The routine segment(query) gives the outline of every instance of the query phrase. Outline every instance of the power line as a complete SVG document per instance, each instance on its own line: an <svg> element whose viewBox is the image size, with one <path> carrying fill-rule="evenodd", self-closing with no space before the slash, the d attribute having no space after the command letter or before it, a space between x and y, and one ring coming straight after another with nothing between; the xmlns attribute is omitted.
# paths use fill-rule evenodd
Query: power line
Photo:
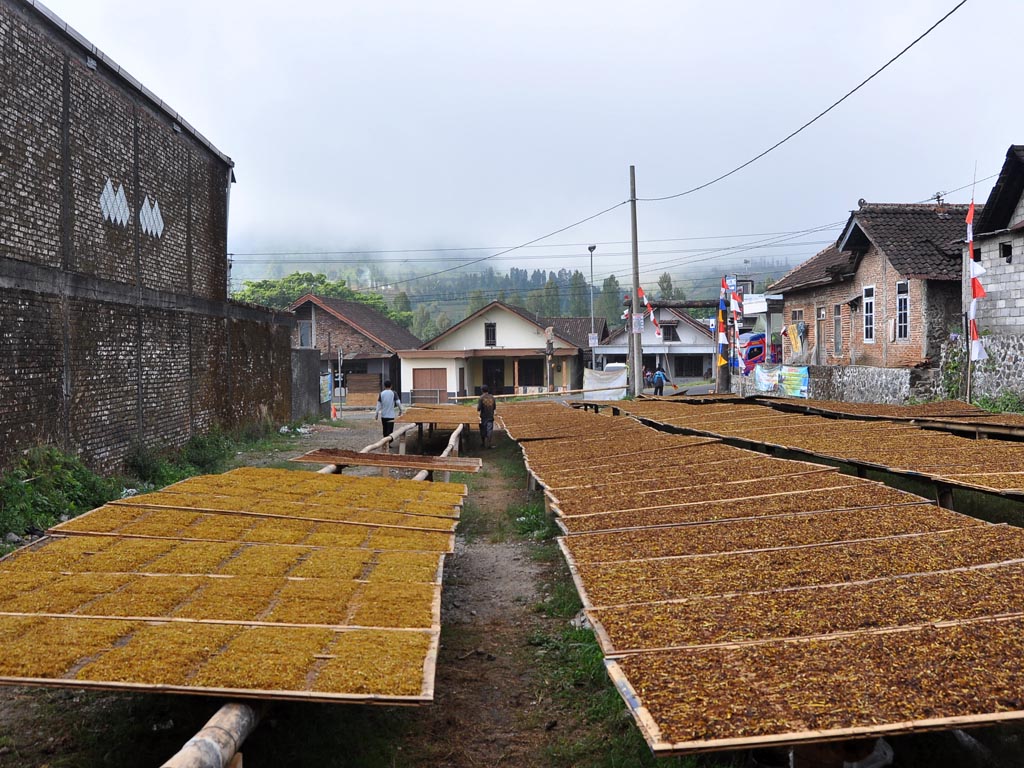
<svg viewBox="0 0 1024 768"><path fill-rule="evenodd" d="M292 251L244 252L230 252L226 255L233 257L246 256L331 256L452 252L460 252L480 250L498 250L509 248L508 246L474 246L469 247L418 248L408 249L395 249ZM793 234L794 230L774 232L742 233L639 240L640 243L661 243L769 236ZM631 241L590 241L586 243L570 243L518 246L518 248L585 248L591 245L629 245ZM569 257L580 257L579 253ZM952 190L949 194L959 190Z"/></svg>
<svg viewBox="0 0 1024 768"><path fill-rule="evenodd" d="M324 258L312 257L282 261L275 259L256 259L232 262L235 267L260 264L376 264L388 263L409 264L421 264L466 261L462 266L466 266L477 261L471 257L458 257L450 256L420 260L412 260L405 258L364 260L328 257ZM528 256L505 256L491 257L491 261L516 261L523 262L539 260L578 260L582 258L579 254L539 254ZM640 256L652 256L694 253L700 254L707 253L707 248L693 248L691 249L670 249L641 251ZM632 255L630 251L613 251L595 254L595 258L606 259ZM799 245L819 245L832 242L826 239L786 244ZM762 247L776 247L770 244Z"/></svg>
<svg viewBox="0 0 1024 768"><path fill-rule="evenodd" d="M630 202L626 200L618 203L590 216L563 227L545 235L535 238L524 243L475 260L463 265L458 265L431 273L403 280L389 282L389 285L401 284L415 280L428 278L492 259L520 249L554 236L606 214Z"/></svg>
<svg viewBox="0 0 1024 768"><path fill-rule="evenodd" d="M742 170L767 155L793 138L837 107L900 58L941 24L968 1L962 0L902 50L856 86L824 110L785 137L757 155L729 171L709 181L679 193L649 198L637 198L638 201L649 202L662 201L682 197L706 188L727 178Z"/></svg>

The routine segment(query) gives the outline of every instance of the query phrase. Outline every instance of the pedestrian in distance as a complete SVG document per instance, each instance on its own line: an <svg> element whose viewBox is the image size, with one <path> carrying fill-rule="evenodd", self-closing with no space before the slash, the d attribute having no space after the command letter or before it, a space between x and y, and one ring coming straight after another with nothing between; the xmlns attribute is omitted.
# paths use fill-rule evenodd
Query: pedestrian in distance
<svg viewBox="0 0 1024 768"><path fill-rule="evenodd" d="M494 416L496 408L496 401L494 396L490 394L488 385L481 386L481 395L477 407L480 417L480 428L481 444L482 448L493 448L493 430Z"/></svg>
<svg viewBox="0 0 1024 768"><path fill-rule="evenodd" d="M662 396L664 391L664 385L670 381L662 366L658 365L653 375L652 380L655 396Z"/></svg>
<svg viewBox="0 0 1024 768"><path fill-rule="evenodd" d="M402 411L400 399L397 393L393 391L391 381L387 379L384 383L384 388L379 395L375 410L375 419L381 419L384 438L391 435L393 431L396 415L401 415Z"/></svg>

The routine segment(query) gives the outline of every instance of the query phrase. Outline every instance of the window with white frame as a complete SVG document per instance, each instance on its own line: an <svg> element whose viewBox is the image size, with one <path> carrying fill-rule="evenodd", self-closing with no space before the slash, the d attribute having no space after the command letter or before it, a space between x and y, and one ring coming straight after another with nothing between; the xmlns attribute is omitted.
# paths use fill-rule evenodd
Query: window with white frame
<svg viewBox="0 0 1024 768"><path fill-rule="evenodd" d="M874 286L863 287L863 338L865 343L873 343L875 338L875 311Z"/></svg>
<svg viewBox="0 0 1024 768"><path fill-rule="evenodd" d="M895 336L897 340L905 340L909 338L909 283L906 281L897 282L896 289L897 294L896 303L896 321Z"/></svg>

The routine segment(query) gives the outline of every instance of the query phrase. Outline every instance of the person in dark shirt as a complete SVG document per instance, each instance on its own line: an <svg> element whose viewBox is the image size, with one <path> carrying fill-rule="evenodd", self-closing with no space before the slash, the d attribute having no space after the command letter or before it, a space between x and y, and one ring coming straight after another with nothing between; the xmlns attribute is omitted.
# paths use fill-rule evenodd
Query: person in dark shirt
<svg viewBox="0 0 1024 768"><path fill-rule="evenodd" d="M493 431L494 415L496 408L496 399L490 394L488 385L481 386L481 396L478 402L477 409L480 415L480 424L481 446L487 448L493 448Z"/></svg>

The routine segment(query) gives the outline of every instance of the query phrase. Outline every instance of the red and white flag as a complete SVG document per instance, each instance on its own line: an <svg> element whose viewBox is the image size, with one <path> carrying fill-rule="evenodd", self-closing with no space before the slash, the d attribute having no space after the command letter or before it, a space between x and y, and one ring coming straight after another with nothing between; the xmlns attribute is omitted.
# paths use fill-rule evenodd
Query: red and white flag
<svg viewBox="0 0 1024 768"><path fill-rule="evenodd" d="M984 298L987 294L979 278L986 272L979 262L969 260L971 292L972 300Z"/></svg>
<svg viewBox="0 0 1024 768"><path fill-rule="evenodd" d="M968 315L970 346L969 359L973 362L986 360L988 356L977 328L976 317L977 301L987 295L980 278L986 271L979 262L974 261L973 224L975 207L972 199L966 219L967 229L967 241L969 253L969 267L971 294L972 298L970 303Z"/></svg>
<svg viewBox="0 0 1024 768"><path fill-rule="evenodd" d="M969 251L969 257L972 262L974 261L973 228L973 224L975 209L975 205L973 199L972 200L965 220L967 225L967 235L966 239Z"/></svg>

